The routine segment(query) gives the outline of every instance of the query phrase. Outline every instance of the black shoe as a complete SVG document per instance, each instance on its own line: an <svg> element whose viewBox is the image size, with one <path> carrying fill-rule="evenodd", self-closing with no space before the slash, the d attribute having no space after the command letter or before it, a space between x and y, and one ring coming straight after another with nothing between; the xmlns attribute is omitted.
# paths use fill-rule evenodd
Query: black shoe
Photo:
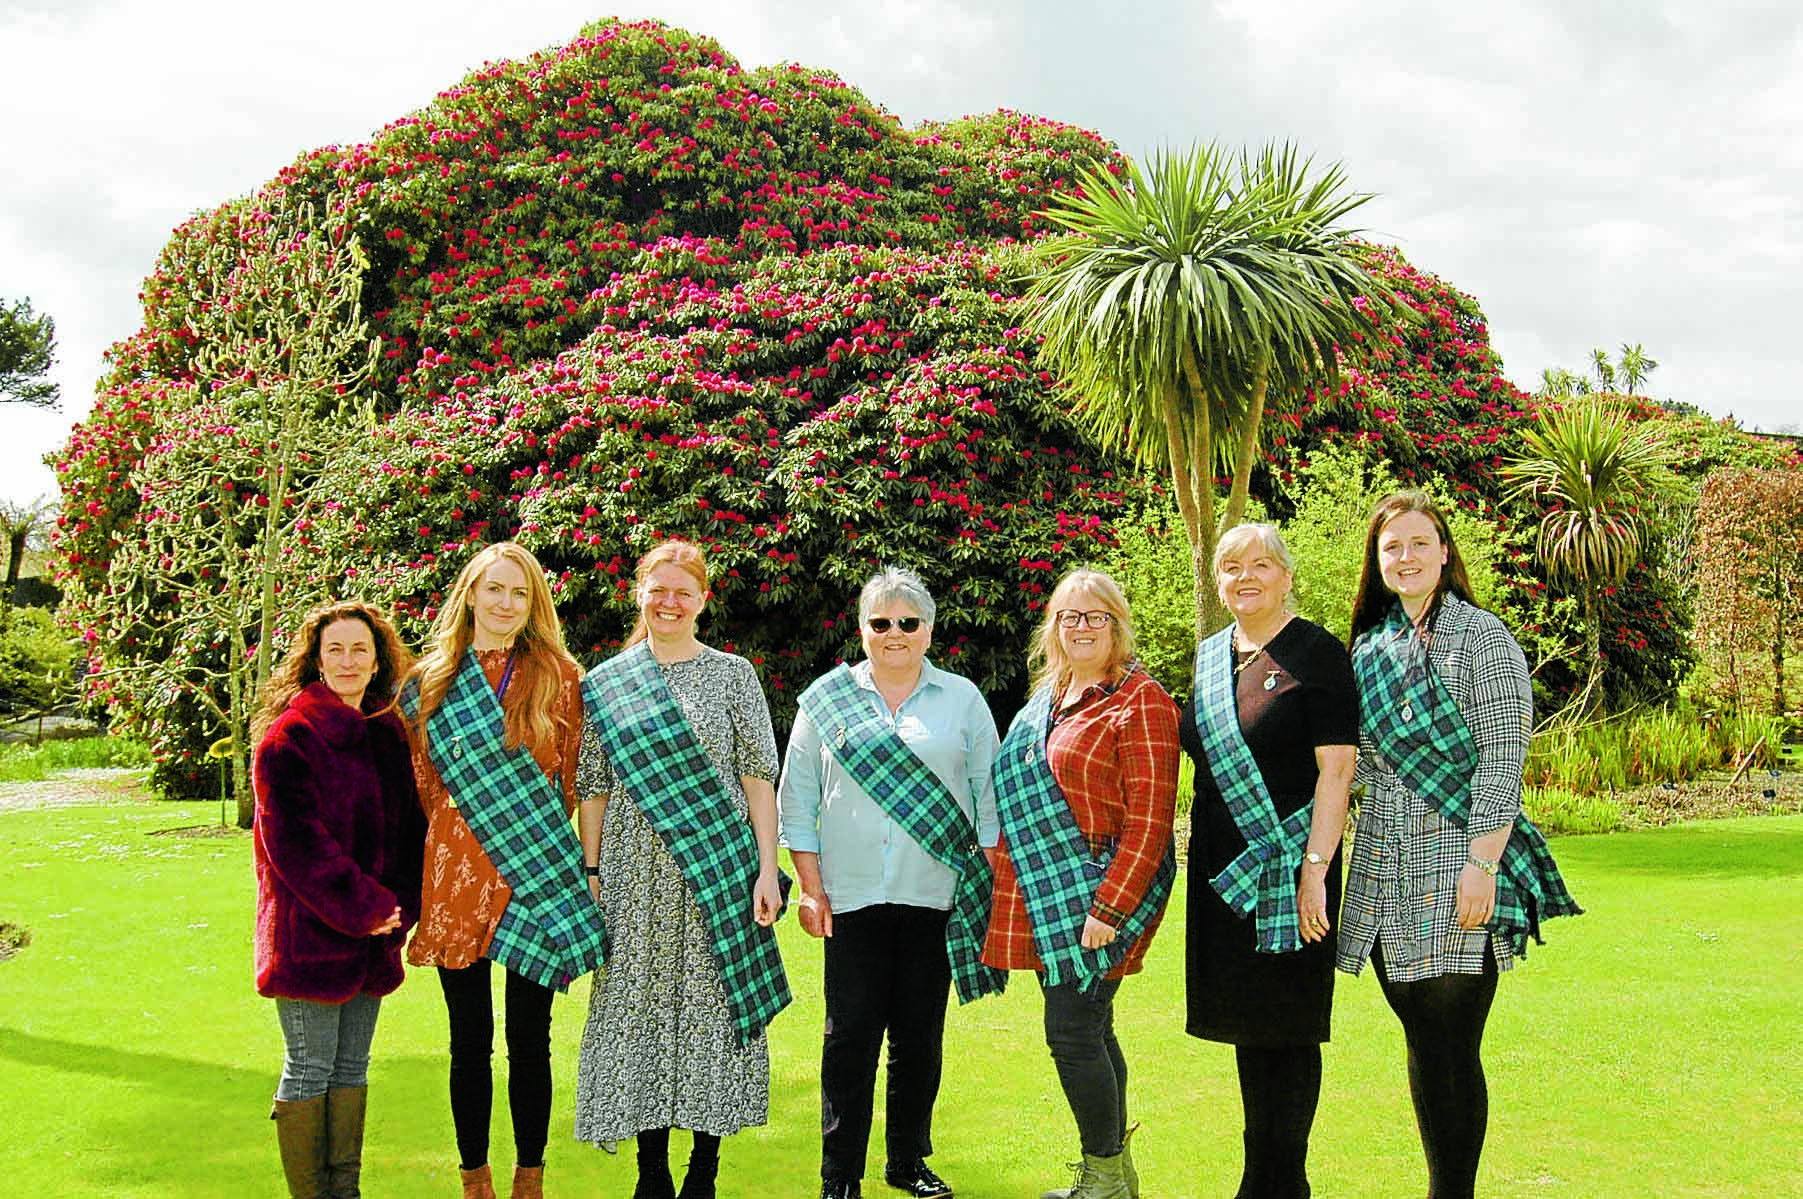
<svg viewBox="0 0 1803 1199"><path fill-rule="evenodd" d="M820 1199L861 1199L861 1181L847 1181L827 1179L823 1180L820 1193Z"/></svg>
<svg viewBox="0 0 1803 1199"><path fill-rule="evenodd" d="M886 1166L884 1176L887 1185L904 1192L916 1199L949 1199L953 1194L952 1188L931 1170L923 1160L917 1159L911 1163L903 1165L890 1164Z"/></svg>

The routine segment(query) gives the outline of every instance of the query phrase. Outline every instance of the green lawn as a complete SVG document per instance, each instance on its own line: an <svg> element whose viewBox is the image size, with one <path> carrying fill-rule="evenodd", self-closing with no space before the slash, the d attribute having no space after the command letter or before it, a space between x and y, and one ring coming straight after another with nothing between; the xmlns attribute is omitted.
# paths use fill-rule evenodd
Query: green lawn
<svg viewBox="0 0 1803 1199"><path fill-rule="evenodd" d="M1492 1120L1480 1192L1491 1195L1682 1196L1803 1195L1795 1161L1803 1138L1802 943L1803 818L1782 816L1556 841L1555 849L1588 916L1554 923L1550 942L1503 983L1488 1035ZM31 928L32 946L0 967L0 1149L13 1193L67 1196L262 1196L283 1193L267 1109L281 1050L271 1006L250 985L252 882L248 839L150 835L217 819L212 807L142 804L0 814L0 917ZM1075 1155L1073 1131L1039 1035L1036 988L1018 983L1007 996L953 1012L934 1163L967 1196L1028 1196L1061 1181L1058 1164ZM1237 1182L1239 1121L1231 1051L1182 1035L1181 894L1144 973L1124 986L1118 1010L1142 1132L1135 1144L1148 1199L1226 1197ZM1342 980L1311 1164L1317 1196L1418 1196L1424 1191L1397 1027L1370 976ZM386 1005L377 1039L365 1181L372 1196L450 1196L457 1193L452 1135L443 1090L443 1015L435 980L419 972ZM788 919L783 940L798 1000L774 1025L772 1123L727 1142L721 1194L809 1196L817 1192L819 953ZM616 1158L569 1140L575 1047L588 1001L581 984L555 1010L556 1057L563 1063L547 1173L552 1196L629 1194L632 1180L630 1145ZM511 1160L504 1101L496 1114L495 1160Z"/></svg>

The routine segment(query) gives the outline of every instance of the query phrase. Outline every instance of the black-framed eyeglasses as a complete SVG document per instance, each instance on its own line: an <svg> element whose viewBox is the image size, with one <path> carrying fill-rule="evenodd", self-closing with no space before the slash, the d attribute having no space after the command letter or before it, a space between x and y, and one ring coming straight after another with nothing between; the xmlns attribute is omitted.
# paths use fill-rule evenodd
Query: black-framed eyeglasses
<svg viewBox="0 0 1803 1199"><path fill-rule="evenodd" d="M1108 628L1113 619L1112 614L1104 610L1079 611L1075 610L1061 610L1056 615L1059 624L1066 628L1075 628L1084 627L1092 629Z"/></svg>
<svg viewBox="0 0 1803 1199"><path fill-rule="evenodd" d="M880 634L888 632L892 623L904 634L913 634L922 627L923 619L917 616L896 618L893 622L887 617L871 617L865 622L871 631Z"/></svg>

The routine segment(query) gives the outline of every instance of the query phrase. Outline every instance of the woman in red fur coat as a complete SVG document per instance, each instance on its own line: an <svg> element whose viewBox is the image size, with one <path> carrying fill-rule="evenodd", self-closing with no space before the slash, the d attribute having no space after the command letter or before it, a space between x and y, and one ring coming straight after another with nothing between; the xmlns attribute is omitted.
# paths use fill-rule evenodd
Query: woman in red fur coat
<svg viewBox="0 0 1803 1199"><path fill-rule="evenodd" d="M316 609L305 617L284 660L269 680L256 717L254 853L258 887L255 956L257 992L274 999L287 1051L273 1109L284 1173L294 1199L358 1196L369 1055L381 998L400 986L405 936L418 917L425 827L403 724L391 708L394 692L413 661L385 614L363 603L341 602Z"/></svg>

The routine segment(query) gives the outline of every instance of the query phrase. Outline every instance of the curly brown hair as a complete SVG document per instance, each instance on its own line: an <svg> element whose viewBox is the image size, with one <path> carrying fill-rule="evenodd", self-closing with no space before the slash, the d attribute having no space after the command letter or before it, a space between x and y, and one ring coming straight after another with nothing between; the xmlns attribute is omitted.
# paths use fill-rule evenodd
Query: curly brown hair
<svg viewBox="0 0 1803 1199"><path fill-rule="evenodd" d="M390 618L380 607L352 599L321 605L306 613L291 639L288 650L264 686L251 726L252 741L260 742L264 733L301 690L322 678L319 667L320 644L325 629L335 622L348 619L362 622L371 632L378 664L364 697L390 703L414 662L413 654L403 643Z"/></svg>

